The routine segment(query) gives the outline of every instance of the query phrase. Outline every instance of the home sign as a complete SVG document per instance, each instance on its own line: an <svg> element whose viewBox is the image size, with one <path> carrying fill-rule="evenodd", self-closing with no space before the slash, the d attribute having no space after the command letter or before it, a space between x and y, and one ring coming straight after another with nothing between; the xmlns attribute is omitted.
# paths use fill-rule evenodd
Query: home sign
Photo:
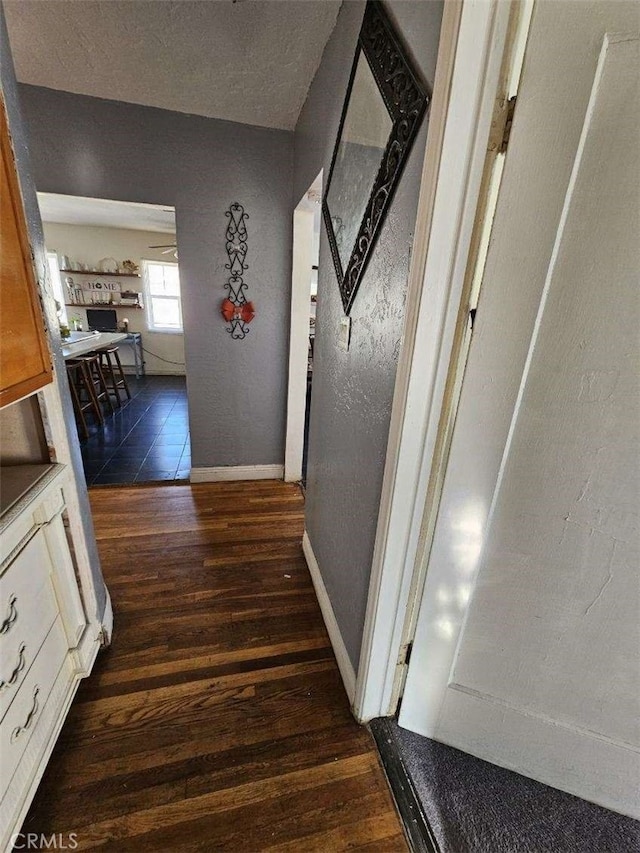
<svg viewBox="0 0 640 853"><path fill-rule="evenodd" d="M80 283L81 290L89 291L116 292L121 292L122 288L121 283L117 282L108 282L97 279L93 281L85 281Z"/></svg>

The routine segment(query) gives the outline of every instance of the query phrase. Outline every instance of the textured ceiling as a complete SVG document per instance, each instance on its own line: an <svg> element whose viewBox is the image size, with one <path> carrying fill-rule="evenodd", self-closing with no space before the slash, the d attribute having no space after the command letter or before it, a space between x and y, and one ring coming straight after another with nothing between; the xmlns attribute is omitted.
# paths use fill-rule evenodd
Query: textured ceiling
<svg viewBox="0 0 640 853"><path fill-rule="evenodd" d="M5 0L4 5L18 79L22 82L65 91L274 128L293 129L339 11L339 0L135 0Z"/></svg>
<svg viewBox="0 0 640 853"><path fill-rule="evenodd" d="M108 227L175 234L175 209L160 206L72 196L38 192L38 201L43 222L52 223L60 223L87 226Z"/></svg>

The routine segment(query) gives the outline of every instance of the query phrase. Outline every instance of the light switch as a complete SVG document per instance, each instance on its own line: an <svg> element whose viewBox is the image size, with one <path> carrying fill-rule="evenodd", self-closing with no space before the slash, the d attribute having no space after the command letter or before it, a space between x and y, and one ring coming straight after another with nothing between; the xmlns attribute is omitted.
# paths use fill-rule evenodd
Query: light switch
<svg viewBox="0 0 640 853"><path fill-rule="evenodd" d="M349 351L351 322L351 317L345 316L341 319L340 323L338 339L338 347L345 351Z"/></svg>

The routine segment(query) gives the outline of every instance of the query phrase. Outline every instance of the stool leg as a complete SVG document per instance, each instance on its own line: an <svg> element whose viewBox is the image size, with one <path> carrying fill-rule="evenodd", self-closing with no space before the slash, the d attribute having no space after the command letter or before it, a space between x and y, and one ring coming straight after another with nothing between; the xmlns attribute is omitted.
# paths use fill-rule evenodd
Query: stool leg
<svg viewBox="0 0 640 853"><path fill-rule="evenodd" d="M81 426L83 435L85 439L88 439L89 434L84 414L81 407L75 382L75 377L68 369L67 373L69 386L75 415Z"/></svg>
<svg viewBox="0 0 640 853"><path fill-rule="evenodd" d="M96 396L95 389L89 368L85 362L81 362L81 374L84 386L88 394L95 414L100 424L104 424L104 417L100 406Z"/></svg>
<svg viewBox="0 0 640 853"><path fill-rule="evenodd" d="M104 359L104 365L106 368L111 381L111 386L118 408L122 406L119 390L109 351L100 353L101 361Z"/></svg>
<svg viewBox="0 0 640 853"><path fill-rule="evenodd" d="M114 409L106 382L100 359L95 360L95 364L97 379L100 389L101 395L104 395L110 413L113 415Z"/></svg>
<svg viewBox="0 0 640 853"><path fill-rule="evenodd" d="M113 354L116 360L117 365L120 377L120 381L126 393L128 399L131 400L131 394L128 385L121 363L117 349Z"/></svg>

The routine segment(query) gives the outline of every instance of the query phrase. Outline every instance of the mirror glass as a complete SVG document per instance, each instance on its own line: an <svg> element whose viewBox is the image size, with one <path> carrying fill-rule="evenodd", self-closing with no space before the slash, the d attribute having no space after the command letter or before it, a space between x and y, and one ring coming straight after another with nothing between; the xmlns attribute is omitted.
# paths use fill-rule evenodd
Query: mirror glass
<svg viewBox="0 0 640 853"><path fill-rule="evenodd" d="M326 200L335 236L335 240L343 271L347 268L359 231L362 220L393 124L365 56L360 52L347 109L338 144Z"/></svg>

